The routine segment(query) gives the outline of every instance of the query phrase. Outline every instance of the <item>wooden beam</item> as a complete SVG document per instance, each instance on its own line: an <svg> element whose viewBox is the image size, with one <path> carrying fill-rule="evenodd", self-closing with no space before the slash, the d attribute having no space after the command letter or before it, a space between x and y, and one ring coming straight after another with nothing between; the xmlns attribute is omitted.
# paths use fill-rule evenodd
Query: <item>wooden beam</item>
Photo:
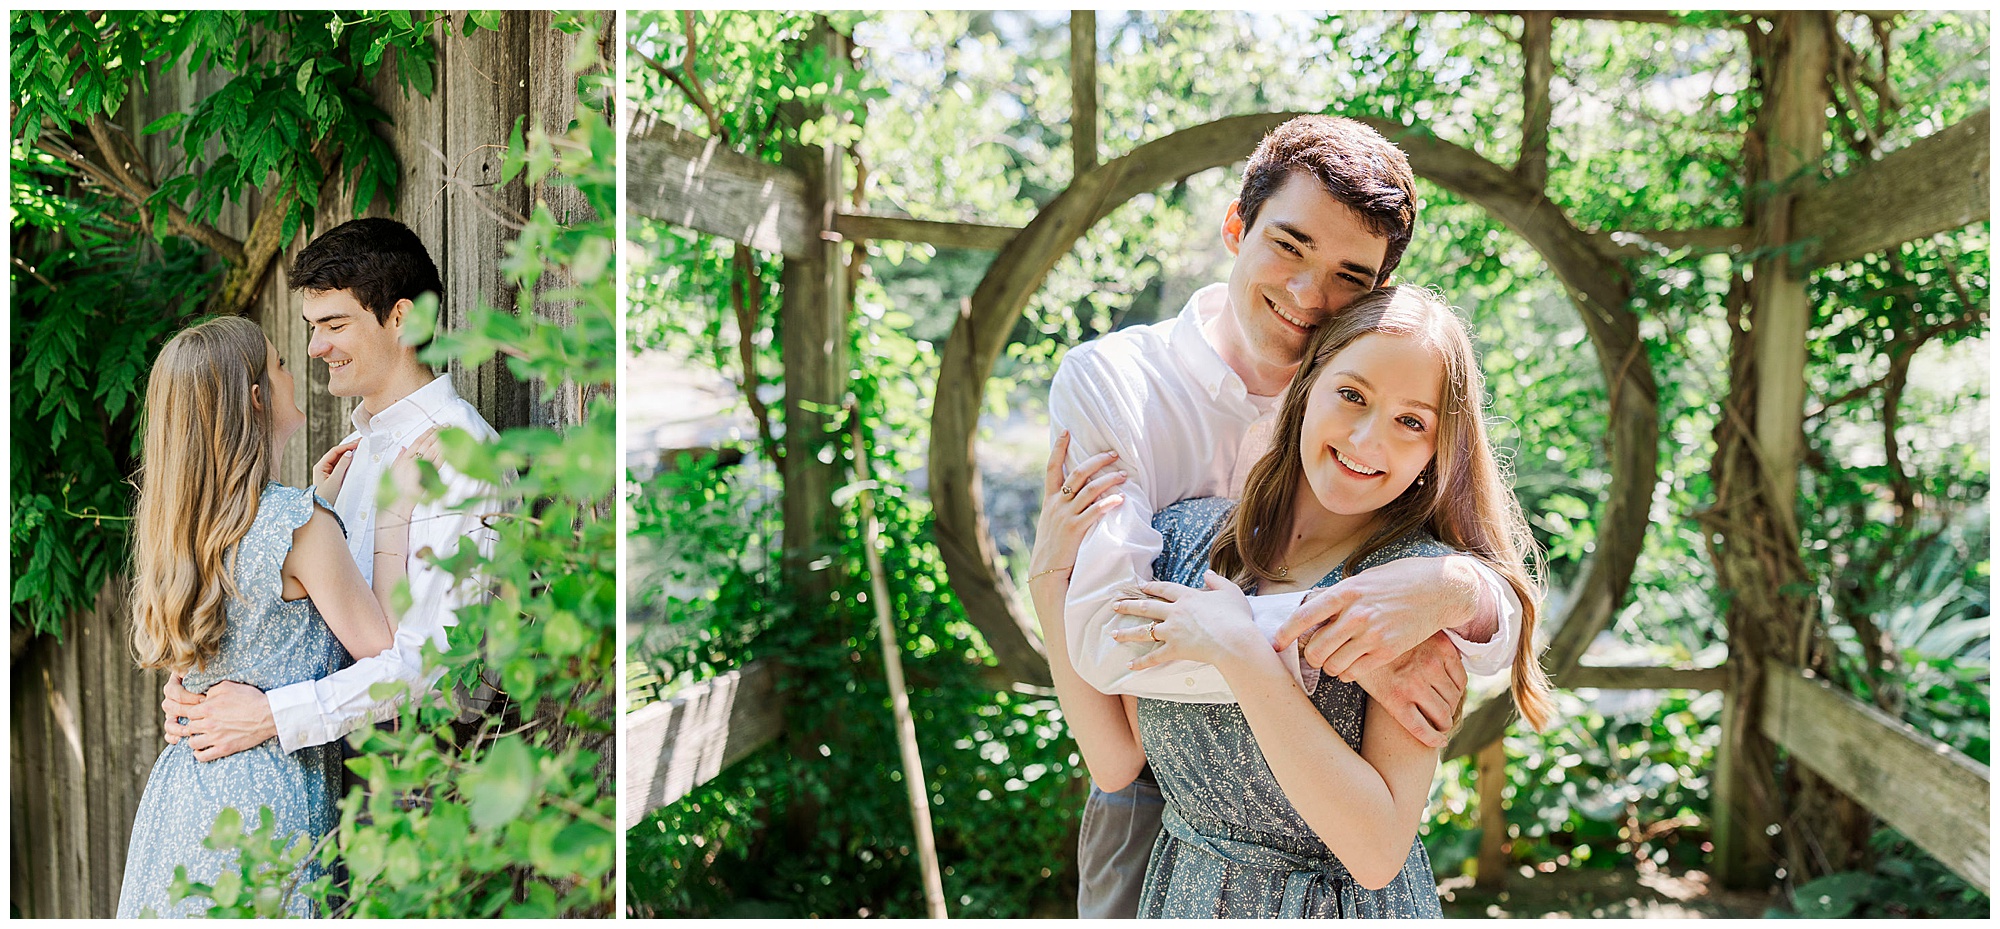
<svg viewBox="0 0 2000 929"><path fill-rule="evenodd" d="M1838 178L1799 198L1793 208L1791 227L1795 237L1817 239L1805 265L1815 266L1849 261L1914 240L1990 219L1990 109L1982 111Z"/></svg>
<svg viewBox="0 0 2000 929"><path fill-rule="evenodd" d="M758 748L775 740L783 728L783 712L775 691L776 676L769 665L760 661L684 689L672 698L640 708L624 717L627 736L622 777L626 829L638 823L651 811L673 803Z"/></svg>
<svg viewBox="0 0 2000 929"><path fill-rule="evenodd" d="M1830 783L1851 796L1983 892L1990 892L1990 768L1923 734L1906 723L1773 659L1767 662L1761 731Z"/></svg>
<svg viewBox="0 0 2000 929"><path fill-rule="evenodd" d="M1019 231L1019 227L960 222L944 222L881 214L841 213L835 217L834 228L846 239L896 240L928 244L938 247L997 251L1005 247Z"/></svg>
<svg viewBox="0 0 2000 929"><path fill-rule="evenodd" d="M1674 26L1688 25L1680 14L1668 12L1625 11L1606 10L1592 11L1579 10L1575 11L1558 11L1554 14L1560 18L1571 20L1586 20L1635 23Z"/></svg>
<svg viewBox="0 0 2000 929"><path fill-rule="evenodd" d="M1072 95L1072 114L1070 122L1073 154L1073 178L1083 176L1098 165L1097 82L1097 37L1095 10L1073 10L1070 15L1069 28L1071 49L1070 76Z"/></svg>
<svg viewBox="0 0 2000 929"><path fill-rule="evenodd" d="M1662 251L1692 250L1698 252L1736 252L1748 246L1752 233L1739 226L1680 229L1652 229L1597 231L1587 233L1602 254L1609 258L1654 256Z"/></svg>
<svg viewBox="0 0 2000 929"><path fill-rule="evenodd" d="M1591 688L1628 690L1655 689L1715 691L1726 689L1727 668L1613 667L1579 665L1570 673L1561 675L1555 683L1565 689Z"/></svg>
<svg viewBox="0 0 2000 929"><path fill-rule="evenodd" d="M626 199L633 213L795 258L805 256L814 238L805 198L806 184L799 174L731 150L718 139L700 137L675 126L661 125L648 132L628 137L626 149Z"/></svg>

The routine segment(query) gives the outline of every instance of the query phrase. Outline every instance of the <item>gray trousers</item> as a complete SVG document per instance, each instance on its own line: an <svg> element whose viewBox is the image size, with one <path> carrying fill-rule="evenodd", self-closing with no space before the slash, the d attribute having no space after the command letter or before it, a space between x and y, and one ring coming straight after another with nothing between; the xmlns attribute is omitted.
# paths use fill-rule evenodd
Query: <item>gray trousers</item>
<svg viewBox="0 0 2000 929"><path fill-rule="evenodd" d="M1137 919L1141 892L1154 845L1161 832L1165 802L1149 766L1126 788L1108 794L1092 784L1080 827L1078 851L1079 890L1078 895L1078 917L1086 919Z"/></svg>

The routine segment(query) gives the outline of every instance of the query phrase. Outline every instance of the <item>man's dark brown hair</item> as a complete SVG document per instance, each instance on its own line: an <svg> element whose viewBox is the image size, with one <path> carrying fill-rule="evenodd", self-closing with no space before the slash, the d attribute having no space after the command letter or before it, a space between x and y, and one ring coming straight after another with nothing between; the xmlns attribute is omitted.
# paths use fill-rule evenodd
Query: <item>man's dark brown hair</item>
<svg viewBox="0 0 2000 929"><path fill-rule="evenodd" d="M347 290L384 325L398 300L415 300L426 291L443 296L440 275L420 239L405 225L393 219L373 217L348 221L318 236L301 251L290 272L290 289L314 294Z"/></svg>
<svg viewBox="0 0 2000 929"><path fill-rule="evenodd" d="M1253 224L1262 206L1294 172L1312 175L1330 196L1358 212L1369 232L1387 239L1388 245L1376 287L1387 283L1412 238L1416 201L1413 174L1404 153L1369 126L1345 117L1306 115L1289 120L1266 135L1249 160L1239 197L1239 210L1246 232Z"/></svg>

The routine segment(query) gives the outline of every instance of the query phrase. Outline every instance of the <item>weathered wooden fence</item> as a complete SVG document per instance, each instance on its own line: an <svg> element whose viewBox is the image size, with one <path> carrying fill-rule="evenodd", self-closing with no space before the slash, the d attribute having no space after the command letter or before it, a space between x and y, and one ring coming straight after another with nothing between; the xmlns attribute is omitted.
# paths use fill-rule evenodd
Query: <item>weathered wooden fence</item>
<svg viewBox="0 0 2000 929"><path fill-rule="evenodd" d="M1763 227L1621 231L1576 229L1539 189L1546 176L1529 165L1506 169L1438 138L1380 120L1368 120L1405 149L1417 174L1485 208L1534 245L1576 299L1608 379L1645 402L1614 411L1612 480L1597 555L1568 597L1544 662L1560 688L1723 690L1735 712L1756 715L1758 731L1984 891L1988 886L1989 770L1794 667L1748 654L1759 670L1748 693L1729 692L1741 664L1705 669L1595 667L1583 663L1585 652L1624 599L1656 480L1652 373L1638 347L1628 283L1614 268L1637 242L1735 252L1790 229L1812 231L1801 269L1852 259L1990 218L1990 111L1983 111L1825 184L1786 190ZM1023 229L855 213L793 166L770 165L674 127L638 125L628 140L627 196L634 213L784 255L788 263L820 268L822 243L877 237L1000 252L948 340L934 406L929 474L939 539L954 590L1014 681L1046 683L1039 642L999 564L983 515L972 439L988 374L1020 312L1049 269L1097 221L1139 192L1246 157L1259 137L1292 114L1238 116L1186 129L1100 164L1095 145L1095 72L1094 15L1082 10L1072 15L1075 178ZM627 828L780 734L784 724L771 665L757 662L629 714L623 789ZM1474 709L1447 751L1448 758L1481 753L1501 737L1512 706L1505 698ZM1762 374L1772 395L1802 409L1803 327L1790 365L1775 364ZM1777 332L1803 289L1802 270L1759 267L1759 276L1799 292L1772 295ZM1731 771L1717 770L1716 829L1721 834L1745 818L1744 799L1728 793ZM784 313L827 313L823 296L787 293ZM1546 156L1548 128L1545 109L1523 129ZM1780 14L1787 28L1818 29L1813 14ZM1530 76L1550 52L1530 45ZM1747 763L1725 751L1718 770ZM1500 822L1494 802L1481 815L1491 825ZM1547 98L1546 73L1539 82L1529 95ZM1825 106L1786 100L1793 111Z"/></svg>
<svg viewBox="0 0 2000 929"><path fill-rule="evenodd" d="M109 917L114 914L130 826L154 759L163 745L160 674L139 671L131 660L121 581L113 581L93 611L69 617L64 638L16 639L12 660L10 896L19 915L34 917ZM575 116L577 83L566 67L577 38L553 29L551 12L507 12L497 30L461 35L459 13L438 34L433 96L405 96L386 69L375 81L376 102L393 120L387 131L402 170L396 208L378 196L366 215L391 216L412 227L431 253L444 282L440 323L455 328L482 302L511 309L512 295L500 270L510 217L525 217L539 199L560 219L582 215L586 205L572 189L499 183L506 144L518 116L560 133ZM285 273L308 237L301 234L280 258L252 312L297 376L297 400L308 421L283 458L281 480L303 486L314 460L351 430L349 415L359 400L328 395L326 365L307 356L307 333ZM474 369L452 366L456 388L497 428L580 423L586 398L569 389L544 395L514 379L498 359ZM186 110L229 80L224 73L158 76L146 94L133 96L114 122L132 134L165 113ZM258 192L224 208L218 227L232 236L244 237L266 198ZM317 232L354 217L352 191L329 189L314 219ZM163 135L140 140L146 156L162 166L172 160Z"/></svg>

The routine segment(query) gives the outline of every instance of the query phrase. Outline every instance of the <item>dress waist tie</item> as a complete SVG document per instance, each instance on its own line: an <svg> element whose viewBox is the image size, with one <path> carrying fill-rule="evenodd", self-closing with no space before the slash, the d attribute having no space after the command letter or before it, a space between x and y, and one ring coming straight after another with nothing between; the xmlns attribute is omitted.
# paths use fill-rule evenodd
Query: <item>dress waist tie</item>
<svg viewBox="0 0 2000 929"><path fill-rule="evenodd" d="M1284 872L1284 887L1279 911L1269 915L1279 918L1306 918L1317 909L1315 901L1329 898L1335 900L1339 915L1343 917L1356 912L1354 894L1358 886L1342 863L1334 856L1306 856L1289 853L1260 842L1232 837L1241 834L1255 834L1221 820L1203 819L1200 827L1192 823L1169 804L1163 814L1163 830L1182 843L1182 851L1197 850L1217 860Z"/></svg>

